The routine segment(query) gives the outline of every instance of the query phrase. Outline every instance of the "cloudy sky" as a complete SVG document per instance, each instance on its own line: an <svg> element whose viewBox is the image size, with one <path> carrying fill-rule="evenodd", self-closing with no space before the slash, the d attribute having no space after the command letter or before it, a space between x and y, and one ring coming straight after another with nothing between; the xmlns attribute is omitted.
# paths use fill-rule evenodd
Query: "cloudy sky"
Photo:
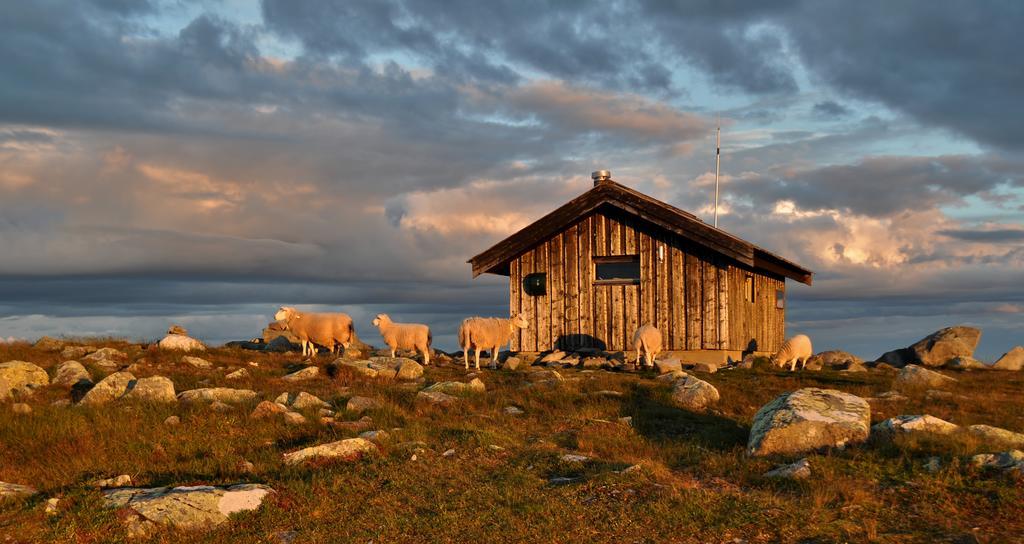
<svg viewBox="0 0 1024 544"><path fill-rule="evenodd" d="M174 320L210 342L256 336L279 304L350 311L363 338L380 342L369 321L378 311L434 325L439 347L452 349L455 326L465 315L506 313L506 279L495 275L471 280L467 258L589 188L591 170L609 168L618 181L712 220L715 119L721 118L723 141L723 228L816 270L814 287L790 287L789 333L809 332L819 349L839 347L867 357L907 344L942 326L966 322L985 329L980 355L989 359L1024 341L1024 127L1021 114L1024 4L1017 2L734 2L696 1L256 0L34 0L0 7L0 336L33 339L43 334L89 334L155 338Z"/></svg>

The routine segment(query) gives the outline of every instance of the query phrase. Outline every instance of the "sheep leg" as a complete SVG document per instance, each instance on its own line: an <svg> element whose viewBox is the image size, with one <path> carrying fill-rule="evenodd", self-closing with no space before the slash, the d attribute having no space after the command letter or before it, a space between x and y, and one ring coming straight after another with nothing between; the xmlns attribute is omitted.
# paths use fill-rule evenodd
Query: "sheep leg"
<svg viewBox="0 0 1024 544"><path fill-rule="evenodd" d="M480 346L477 346L475 350L475 369L478 370L480 369L480 363L479 365L480 358L480 354L482 350Z"/></svg>
<svg viewBox="0 0 1024 544"><path fill-rule="evenodd" d="M463 352L464 354L465 371L469 369L469 365L468 356L470 350L470 346L464 346Z"/></svg>
<svg viewBox="0 0 1024 544"><path fill-rule="evenodd" d="M492 353L491 364L491 369L498 369L498 364L499 352L500 346L494 346Z"/></svg>
<svg viewBox="0 0 1024 544"><path fill-rule="evenodd" d="M423 348L424 367L430 364L430 349L428 345L427 347Z"/></svg>

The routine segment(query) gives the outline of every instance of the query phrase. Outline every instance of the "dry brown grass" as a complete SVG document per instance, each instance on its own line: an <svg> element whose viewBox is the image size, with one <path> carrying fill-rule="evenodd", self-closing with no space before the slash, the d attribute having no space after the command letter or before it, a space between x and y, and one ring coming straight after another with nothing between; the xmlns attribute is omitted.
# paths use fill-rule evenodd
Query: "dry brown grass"
<svg viewBox="0 0 1024 544"><path fill-rule="evenodd" d="M352 393L380 398L386 406L370 413L379 429L399 428L378 457L355 463L321 463L308 467L287 467L281 463L281 452L356 435L315 422L299 426L248 419L249 405L223 415L199 408L117 403L98 408L50 406L68 393L51 387L30 398L34 413L23 417L0 405L0 480L33 485L49 496L62 497L60 515L47 517L42 498L0 503L0 542L118 542L126 539L118 513L100 507L100 494L88 485L98 478L130 473L138 486L265 482L279 492L257 512L240 515L221 528L199 536L161 532L155 542L269 542L277 531L298 530L298 542L733 542L969 542L1019 542L1024 534L1024 491L1019 481L970 468L962 459L984 447L963 438L864 445L810 456L814 476L805 482L769 481L760 475L786 459L750 459L743 452L755 410L780 393L807 386L836 388L870 398L891 388L892 374L822 372L789 374L770 370L726 371L702 377L720 389L722 401L714 412L697 415L671 406L668 386L644 374L566 371L570 382L558 388L524 388L525 374L484 370L487 394L470 397L449 410L417 406L414 387L365 379L345 372L293 385L279 378L302 363L298 356L218 349L204 356L220 369L197 370L180 363L180 356L143 350L123 342L106 341L149 363L137 376L160 374L171 378L179 391L202 386L252 387L270 400L280 392L306 390L341 408ZM917 392L904 401L872 403L874 421L899 414L927 413L961 424L985 423L1024 432L1024 373L962 373L953 399L931 399ZM25 359L49 369L60 362L59 353L45 353L17 344L0 346L0 360ZM462 367L429 368L426 380L465 379ZM223 375L251 360L259 363L248 380L229 381ZM944 468L932 475L921 465L931 455L941 456ZM558 459L569 452L590 456L592 461L578 466ZM581 478L565 486L548 483L555 476ZM183 419L177 428L161 424L172 413ZM505 406L522 407L523 416L505 415ZM256 464L253 474L240 470L242 459ZM621 391L621 398L598 395L601 390ZM448 448L457 450L453 458L440 456ZM631 415L632 427L617 421ZM640 470L620 472L638 463Z"/></svg>

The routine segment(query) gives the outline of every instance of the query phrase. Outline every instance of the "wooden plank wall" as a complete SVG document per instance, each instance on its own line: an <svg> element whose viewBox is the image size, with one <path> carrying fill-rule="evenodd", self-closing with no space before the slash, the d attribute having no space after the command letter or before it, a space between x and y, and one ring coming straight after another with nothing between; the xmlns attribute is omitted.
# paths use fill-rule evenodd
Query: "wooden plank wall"
<svg viewBox="0 0 1024 544"><path fill-rule="evenodd" d="M608 350L629 350L635 328L647 322L661 329L666 350L745 350L753 339L761 351L774 351L781 345L784 328L784 309L775 309L775 289L784 289L784 280L755 273L733 261L693 245L616 210L602 210L584 218L566 230L525 253L510 264L510 313L524 312L531 325L513 338L513 348L522 351L543 351L555 348L603 347ZM641 285L594 285L593 256L640 255ZM546 295L538 297L526 295L521 288L523 278L533 272L547 272ZM755 303L746 302L744 283L748 274L755 278Z"/></svg>

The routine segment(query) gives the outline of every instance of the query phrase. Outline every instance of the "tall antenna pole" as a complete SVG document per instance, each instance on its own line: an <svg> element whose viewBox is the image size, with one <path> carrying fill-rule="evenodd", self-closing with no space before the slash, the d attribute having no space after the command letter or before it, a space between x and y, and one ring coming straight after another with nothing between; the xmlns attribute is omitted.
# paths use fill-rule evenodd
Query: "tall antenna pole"
<svg viewBox="0 0 1024 544"><path fill-rule="evenodd" d="M720 156L720 115L718 118L718 124L716 132L716 166L715 189L714 223L715 228L718 228L719 195Z"/></svg>

